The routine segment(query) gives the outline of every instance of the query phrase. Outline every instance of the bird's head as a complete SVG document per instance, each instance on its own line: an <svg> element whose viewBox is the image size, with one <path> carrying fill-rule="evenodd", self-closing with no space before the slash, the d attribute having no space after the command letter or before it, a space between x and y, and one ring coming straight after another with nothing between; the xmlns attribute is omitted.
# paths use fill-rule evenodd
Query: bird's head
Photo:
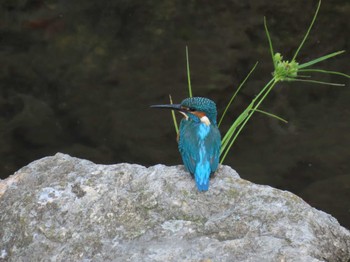
<svg viewBox="0 0 350 262"><path fill-rule="evenodd" d="M156 105L150 107L157 108L166 108L176 110L184 115L186 119L189 119L195 122L201 122L207 125L213 124L214 125L218 125L216 120L217 116L216 104L211 100L207 98L201 97L190 97L192 98L187 98L182 101L181 104Z"/></svg>

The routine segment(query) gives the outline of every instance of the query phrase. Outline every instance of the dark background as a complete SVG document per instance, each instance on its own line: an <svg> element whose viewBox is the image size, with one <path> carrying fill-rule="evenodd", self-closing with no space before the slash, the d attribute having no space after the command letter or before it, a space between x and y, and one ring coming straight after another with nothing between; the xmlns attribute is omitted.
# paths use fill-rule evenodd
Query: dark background
<svg viewBox="0 0 350 262"><path fill-rule="evenodd" d="M216 101L220 115L234 90L258 60L259 65L232 107L221 129L223 134L231 123L271 77L272 65L263 25L263 17L266 16L275 49L288 59L292 57L309 25L317 5L317 1L241 1L237 0L225 1L150 1L63 0L59 1L29 0L1 0L0 9L0 175L5 178L33 160L60 152L106 164L125 162L142 164L147 166L159 163L170 165L181 164L170 113L149 108L150 104L168 103L168 94L172 94L175 103L187 96L185 45L189 46L193 92L195 96L206 96ZM345 83L345 88L295 82L278 84L261 108L290 120L288 125L256 113L224 162L236 169L242 178L294 192L313 206L332 214L345 226L350 227L350 100L349 79L336 76L315 75L315 79ZM304 62L337 50L349 50L349 29L350 4L348 0L324 0L319 15L309 38L296 60ZM350 73L349 52L314 67Z"/></svg>

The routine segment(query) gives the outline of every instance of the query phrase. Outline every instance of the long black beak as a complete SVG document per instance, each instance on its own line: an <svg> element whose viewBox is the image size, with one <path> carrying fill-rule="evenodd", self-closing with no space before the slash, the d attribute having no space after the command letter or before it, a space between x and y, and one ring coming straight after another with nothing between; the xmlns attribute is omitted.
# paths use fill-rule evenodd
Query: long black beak
<svg viewBox="0 0 350 262"><path fill-rule="evenodd" d="M164 105L152 105L149 107L153 108L168 109L180 111L185 111L181 106L181 104L166 104Z"/></svg>

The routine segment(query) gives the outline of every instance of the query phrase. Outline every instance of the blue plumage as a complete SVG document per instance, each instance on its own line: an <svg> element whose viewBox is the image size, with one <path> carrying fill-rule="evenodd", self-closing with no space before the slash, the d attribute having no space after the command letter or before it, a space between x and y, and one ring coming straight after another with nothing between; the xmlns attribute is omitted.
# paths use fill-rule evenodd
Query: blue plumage
<svg viewBox="0 0 350 262"><path fill-rule="evenodd" d="M182 107L190 108L190 112L184 113L188 116L181 120L179 132L179 150L186 168L194 177L199 191L206 191L209 187L209 181L210 175L216 171L219 161L221 138L216 122L216 106L214 102L206 98L195 97L186 99L181 103Z"/></svg>
<svg viewBox="0 0 350 262"><path fill-rule="evenodd" d="M200 191L208 191L209 185L210 175L215 172L218 167L221 142L221 137L218 129L216 120L217 116L217 112L215 103L209 99L201 97L195 97L184 99L180 105L162 105L154 106L152 107L168 108L177 110L185 116L180 122L178 146L184 164L187 170L194 176L197 188Z"/></svg>

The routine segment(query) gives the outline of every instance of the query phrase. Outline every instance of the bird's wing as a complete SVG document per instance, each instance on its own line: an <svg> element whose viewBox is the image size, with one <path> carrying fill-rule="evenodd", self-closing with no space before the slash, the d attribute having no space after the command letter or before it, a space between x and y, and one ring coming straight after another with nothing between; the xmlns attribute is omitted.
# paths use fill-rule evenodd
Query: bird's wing
<svg viewBox="0 0 350 262"><path fill-rule="evenodd" d="M179 150L183 160L185 166L190 173L194 175L196 168L196 164L200 161L199 150L199 139L197 134L196 125L191 125L189 121L183 120L180 127ZM204 142L206 157L208 157L208 161L210 162L210 166L211 172L215 172L218 167L219 162L221 142L221 138L220 133L217 127L213 125L210 129L210 131L206 138Z"/></svg>
<svg viewBox="0 0 350 262"><path fill-rule="evenodd" d="M211 130L206 139L206 147L208 150L208 151L210 158L210 164L211 172L215 172L217 170L219 162L220 155L221 141L221 137L218 128L213 126L211 129Z"/></svg>
<svg viewBox="0 0 350 262"><path fill-rule="evenodd" d="M186 120L182 120L180 126L180 130L179 145L178 145L180 153L182 157L182 159L187 170L193 175L194 175L196 167L196 163L197 163L199 159L198 140L195 130L190 130L194 128L194 127L190 125L190 122Z"/></svg>

